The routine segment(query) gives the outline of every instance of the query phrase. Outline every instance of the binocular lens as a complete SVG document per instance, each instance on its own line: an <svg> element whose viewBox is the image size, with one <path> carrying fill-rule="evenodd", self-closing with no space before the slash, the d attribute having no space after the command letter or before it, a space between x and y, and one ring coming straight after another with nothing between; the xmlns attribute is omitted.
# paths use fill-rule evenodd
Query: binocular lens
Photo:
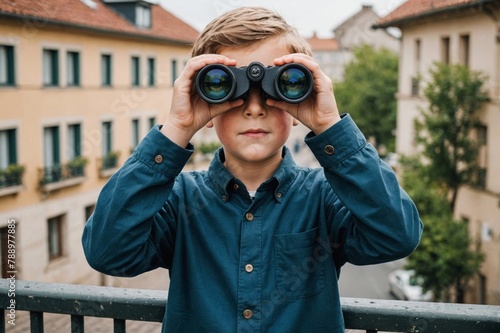
<svg viewBox="0 0 500 333"><path fill-rule="evenodd" d="M298 99L304 96L308 91L311 83L308 77L304 71L298 68L290 68L283 71L278 79L278 87L281 94L285 97L289 99L294 100Z"/></svg>
<svg viewBox="0 0 500 333"><path fill-rule="evenodd" d="M210 99L215 100L221 100L228 96L231 91L232 87L232 80L226 71L218 68L207 71L203 77L201 84L201 89L204 95Z"/></svg>

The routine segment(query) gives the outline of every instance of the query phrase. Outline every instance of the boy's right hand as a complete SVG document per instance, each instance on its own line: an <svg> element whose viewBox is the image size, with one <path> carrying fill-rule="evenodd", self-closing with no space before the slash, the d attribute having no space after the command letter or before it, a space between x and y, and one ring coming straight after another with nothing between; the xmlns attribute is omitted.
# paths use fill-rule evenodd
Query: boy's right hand
<svg viewBox="0 0 500 333"><path fill-rule="evenodd" d="M243 100L239 100L220 104L209 104L199 97L194 87L194 82L197 72L207 65L219 63L228 66L236 66L236 61L222 55L214 54L204 54L190 59L187 63L185 68L179 77L175 80L173 97L170 112L165 123L160 131L173 142L182 147L186 147L194 134L202 128L212 119L218 115L230 109L243 104Z"/></svg>

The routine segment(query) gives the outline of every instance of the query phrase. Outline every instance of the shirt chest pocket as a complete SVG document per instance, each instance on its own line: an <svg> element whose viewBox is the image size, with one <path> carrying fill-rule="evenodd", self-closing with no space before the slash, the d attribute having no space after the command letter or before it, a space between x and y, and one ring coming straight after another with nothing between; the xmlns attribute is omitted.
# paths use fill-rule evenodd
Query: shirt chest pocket
<svg viewBox="0 0 500 333"><path fill-rule="evenodd" d="M282 295L290 299L295 298L307 297L315 295L322 291L326 287L325 274L325 269L324 250L319 243L319 228L316 228L302 233L274 235L274 240L276 267L276 287Z"/></svg>

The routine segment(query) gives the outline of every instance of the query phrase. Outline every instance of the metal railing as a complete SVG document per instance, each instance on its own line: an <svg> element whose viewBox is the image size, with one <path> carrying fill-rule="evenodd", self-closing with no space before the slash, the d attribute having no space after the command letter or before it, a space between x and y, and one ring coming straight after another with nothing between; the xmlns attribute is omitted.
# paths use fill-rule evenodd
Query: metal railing
<svg viewBox="0 0 500 333"><path fill-rule="evenodd" d="M114 318L113 333L126 333L126 320L158 322L162 321L168 293L164 291L91 286L2 279L0 283L0 308L3 312L0 324L0 333L5 332L5 328L16 315L16 311L28 311L30 315L30 328L32 333L43 333L44 326L43 313L55 313L69 315L71 319L71 333L84 333L84 317ZM500 306L417 302L348 298L342 298L342 308L347 329L363 330L369 333L381 331L388 332L411 332L500 333Z"/></svg>

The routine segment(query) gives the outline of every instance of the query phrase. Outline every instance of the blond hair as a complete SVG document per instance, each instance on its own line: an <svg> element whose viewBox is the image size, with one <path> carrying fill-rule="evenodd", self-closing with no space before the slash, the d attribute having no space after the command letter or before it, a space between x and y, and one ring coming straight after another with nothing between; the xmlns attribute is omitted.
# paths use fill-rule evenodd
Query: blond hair
<svg viewBox="0 0 500 333"><path fill-rule="evenodd" d="M288 24L283 17L273 11L263 7L240 7L227 12L210 22L205 28L193 46L192 51L192 57L203 54L216 53L222 47L240 47L253 45L271 37L283 37L284 42L288 45L290 53L303 53L313 55L310 46L305 39L301 37L296 29Z"/></svg>

